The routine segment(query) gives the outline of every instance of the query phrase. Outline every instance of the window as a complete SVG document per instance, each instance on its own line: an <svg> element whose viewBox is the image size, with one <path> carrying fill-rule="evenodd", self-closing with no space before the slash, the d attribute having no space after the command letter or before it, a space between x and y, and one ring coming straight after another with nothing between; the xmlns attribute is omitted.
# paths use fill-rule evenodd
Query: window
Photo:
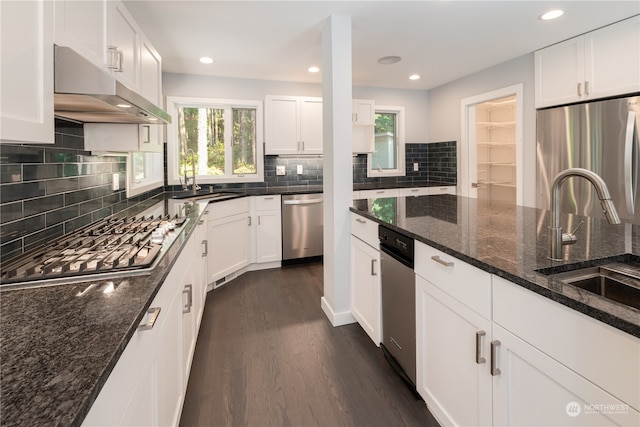
<svg viewBox="0 0 640 427"><path fill-rule="evenodd" d="M162 153L146 152L132 152L127 157L127 180L128 184L126 190L127 197L131 197L164 185L163 162Z"/></svg>
<svg viewBox="0 0 640 427"><path fill-rule="evenodd" d="M263 181L262 106L261 101L237 101L229 100L168 97L168 109L172 114L172 124L168 126L167 155L169 184L175 185L185 182L185 177L191 179L195 172L197 184Z"/></svg>
<svg viewBox="0 0 640 427"><path fill-rule="evenodd" d="M375 152L368 154L368 177L393 176L405 176L404 126L404 107L386 107L376 106L375 121Z"/></svg>

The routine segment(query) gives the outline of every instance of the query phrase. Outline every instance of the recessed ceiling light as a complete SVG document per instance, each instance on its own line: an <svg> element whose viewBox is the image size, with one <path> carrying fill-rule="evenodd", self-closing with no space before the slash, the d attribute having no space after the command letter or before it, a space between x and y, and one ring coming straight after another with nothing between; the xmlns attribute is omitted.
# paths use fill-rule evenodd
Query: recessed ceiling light
<svg viewBox="0 0 640 427"><path fill-rule="evenodd" d="M208 57L201 57L200 60L201 63L206 64L210 64L214 62L214 60L212 58Z"/></svg>
<svg viewBox="0 0 640 427"><path fill-rule="evenodd" d="M401 59L401 57L397 56L387 56L380 58L378 61L379 64L388 65L398 63Z"/></svg>
<svg viewBox="0 0 640 427"><path fill-rule="evenodd" d="M557 9L556 10L552 10L547 12L540 16L540 19L545 20L551 20L559 17L563 15L565 11Z"/></svg>
<svg viewBox="0 0 640 427"><path fill-rule="evenodd" d="M319 67L315 66L312 66L308 68L308 71L312 73L316 73L320 71Z"/></svg>
<svg viewBox="0 0 640 427"><path fill-rule="evenodd" d="M418 80L422 77L421 76L417 74L413 74L408 78L411 80Z"/></svg>

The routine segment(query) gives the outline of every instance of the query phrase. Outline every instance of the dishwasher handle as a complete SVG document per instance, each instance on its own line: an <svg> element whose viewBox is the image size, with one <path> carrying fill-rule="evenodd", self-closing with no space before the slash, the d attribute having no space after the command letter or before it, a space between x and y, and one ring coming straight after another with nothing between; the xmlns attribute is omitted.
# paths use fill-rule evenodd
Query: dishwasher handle
<svg viewBox="0 0 640 427"><path fill-rule="evenodd" d="M305 199L299 200L295 199L291 200L284 200L283 203L285 205L299 205L314 204L318 204L323 202L323 198L318 198L320 199Z"/></svg>

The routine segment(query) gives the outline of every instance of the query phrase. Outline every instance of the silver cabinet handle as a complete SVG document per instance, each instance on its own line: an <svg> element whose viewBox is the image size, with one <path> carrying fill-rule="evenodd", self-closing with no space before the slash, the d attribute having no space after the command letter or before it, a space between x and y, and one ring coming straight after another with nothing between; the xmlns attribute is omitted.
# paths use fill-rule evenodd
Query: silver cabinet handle
<svg viewBox="0 0 640 427"><path fill-rule="evenodd" d="M204 224L204 220L199 220L198 225L203 225Z"/></svg>
<svg viewBox="0 0 640 427"><path fill-rule="evenodd" d="M251 226L252 225L252 221L251 216L246 217L248 218L248 226Z"/></svg>
<svg viewBox="0 0 640 427"><path fill-rule="evenodd" d="M385 192L385 190L379 190L381 191L376 191L377 194L384 194Z"/></svg>
<svg viewBox="0 0 640 427"><path fill-rule="evenodd" d="M207 211L206 209L203 213L204 215L208 215L209 213L208 209Z"/></svg>
<svg viewBox="0 0 640 427"><path fill-rule="evenodd" d="M583 83L579 82L577 84L577 94L580 98L582 95L582 84Z"/></svg>
<svg viewBox="0 0 640 427"><path fill-rule="evenodd" d="M432 260L438 263L447 267L453 267L454 265L454 263L450 261L445 261L441 259L438 255L435 255L431 257Z"/></svg>
<svg viewBox="0 0 640 427"><path fill-rule="evenodd" d="M257 217L257 224L260 225L261 225L261 218L260 220L261 216L259 214Z"/></svg>
<svg viewBox="0 0 640 427"><path fill-rule="evenodd" d="M377 274L377 261L376 259L372 259L371 262L371 274L372 276L376 276Z"/></svg>
<svg viewBox="0 0 640 427"><path fill-rule="evenodd" d="M633 215L635 211L636 192L638 184L638 151L636 147L638 146L638 130L636 127L636 113L630 110L628 113L625 135L624 159L624 191L627 210L629 214Z"/></svg>
<svg viewBox="0 0 640 427"><path fill-rule="evenodd" d="M203 248L204 249L201 255L202 257L206 257L208 254L208 242L207 240L203 240L202 242Z"/></svg>
<svg viewBox="0 0 640 427"><path fill-rule="evenodd" d="M585 96L589 96L589 81L585 81L584 86L585 84Z"/></svg>
<svg viewBox="0 0 640 427"><path fill-rule="evenodd" d="M301 141L302 145L302 151L306 150L305 149L305 141L303 141L305 140Z"/></svg>
<svg viewBox="0 0 640 427"><path fill-rule="evenodd" d="M491 374L492 376L496 376L501 374L501 370L497 367L497 350L501 343L499 340L496 340L491 342Z"/></svg>
<svg viewBox="0 0 640 427"><path fill-rule="evenodd" d="M139 325L138 328L139 331L143 331L150 330L154 327L156 321L161 311L161 307L155 307L147 309L147 312L150 316L147 322L147 323Z"/></svg>
<svg viewBox="0 0 640 427"><path fill-rule="evenodd" d="M264 197L264 200L272 200L275 198L273 197Z"/></svg>
<svg viewBox="0 0 640 427"><path fill-rule="evenodd" d="M192 297L193 292L192 291L193 288L191 284L187 284L184 288L182 292L182 293L187 295L187 301L186 305L183 306L183 311L182 309L183 314L190 313L193 302Z"/></svg>
<svg viewBox="0 0 640 427"><path fill-rule="evenodd" d="M366 222L364 219L356 218L356 222L363 224L367 223Z"/></svg>
<svg viewBox="0 0 640 427"><path fill-rule="evenodd" d="M482 339L485 335L486 337L486 332L482 330L476 332L476 355L475 359L477 364L483 364L487 361L486 360L482 355Z"/></svg>

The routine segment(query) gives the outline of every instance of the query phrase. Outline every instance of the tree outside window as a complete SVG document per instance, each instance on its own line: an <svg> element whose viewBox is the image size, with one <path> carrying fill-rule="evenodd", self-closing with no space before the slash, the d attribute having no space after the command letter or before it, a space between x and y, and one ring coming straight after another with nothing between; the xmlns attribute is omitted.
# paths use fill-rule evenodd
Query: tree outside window
<svg viewBox="0 0 640 427"><path fill-rule="evenodd" d="M202 184L220 182L262 181L263 177L261 101L244 102L240 101L208 100L189 98L171 98L167 101L175 107L175 123L168 127L168 160L172 165L168 178L171 184L185 181L185 177L191 177L195 169L197 183Z"/></svg>

